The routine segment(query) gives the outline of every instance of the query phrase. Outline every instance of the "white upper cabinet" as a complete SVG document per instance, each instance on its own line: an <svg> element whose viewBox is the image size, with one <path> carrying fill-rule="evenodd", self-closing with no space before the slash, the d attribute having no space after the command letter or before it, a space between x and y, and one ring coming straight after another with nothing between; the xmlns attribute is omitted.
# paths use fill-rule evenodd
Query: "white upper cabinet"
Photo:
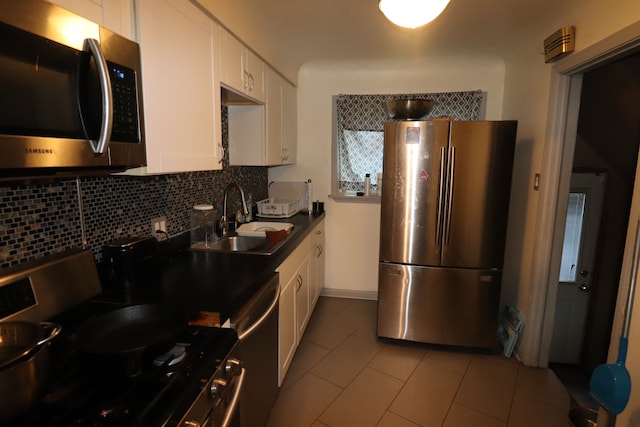
<svg viewBox="0 0 640 427"><path fill-rule="evenodd" d="M266 164L274 165L275 164L282 164L286 156L282 143L283 125L282 127L283 111L282 107L283 103L283 79L273 70L270 67L267 71L267 103L266 107L267 125Z"/></svg>
<svg viewBox="0 0 640 427"><path fill-rule="evenodd" d="M50 0L54 3L76 14L99 24L129 39L133 39L133 25L132 0Z"/></svg>
<svg viewBox="0 0 640 427"><path fill-rule="evenodd" d="M271 68L267 68L267 104L266 108L267 118L267 165L276 165L293 164L296 160L296 117L297 113L296 102L296 88L292 85Z"/></svg>
<svg viewBox="0 0 640 427"><path fill-rule="evenodd" d="M245 93L257 100L264 103L265 97L265 64L260 58L247 48L243 57L244 80L245 79L244 85Z"/></svg>
<svg viewBox="0 0 640 427"><path fill-rule="evenodd" d="M249 97L262 104L265 100L265 82L264 84L265 65L263 61L257 56L239 40L223 28L219 26L220 51L220 81L223 86L241 95ZM242 101L242 99L234 98L234 101Z"/></svg>
<svg viewBox="0 0 640 427"><path fill-rule="evenodd" d="M283 78L273 69L266 67L266 100L265 105L229 105L229 152L231 165L260 166L275 166L295 163L296 159L297 116L296 97L296 88Z"/></svg>
<svg viewBox="0 0 640 427"><path fill-rule="evenodd" d="M282 164L295 164L297 156L297 88L282 78L282 104L281 108L282 120L282 147L281 152L283 153L282 160Z"/></svg>
<svg viewBox="0 0 640 427"><path fill-rule="evenodd" d="M147 152L147 173L164 173L221 169L222 152L221 135L220 84L217 65L218 33L217 25L206 15L188 0L137 0L137 31L142 55L143 87Z"/></svg>

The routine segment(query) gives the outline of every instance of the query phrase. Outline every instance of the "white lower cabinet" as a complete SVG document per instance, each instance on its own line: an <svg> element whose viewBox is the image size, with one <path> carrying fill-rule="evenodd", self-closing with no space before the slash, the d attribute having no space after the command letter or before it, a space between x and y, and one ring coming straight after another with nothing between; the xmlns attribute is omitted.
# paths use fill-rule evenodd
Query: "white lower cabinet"
<svg viewBox="0 0 640 427"><path fill-rule="evenodd" d="M309 320L311 311L310 302L310 289L309 270L310 258L308 255L297 271L294 279L296 288L295 291L296 294L295 299L296 327L297 332L296 339L296 344L299 344L303 335Z"/></svg>
<svg viewBox="0 0 640 427"><path fill-rule="evenodd" d="M278 383L281 385L306 327L311 313L309 295L309 282L310 239L308 235L303 241L278 268L281 287L281 293L279 307L279 364Z"/></svg>
<svg viewBox="0 0 640 427"><path fill-rule="evenodd" d="M296 347L296 338L295 309L296 287L292 280L285 284L281 279L281 291L279 303L279 316L278 345L279 349L278 356L278 387L282 384L287 371L295 353Z"/></svg>
<svg viewBox="0 0 640 427"><path fill-rule="evenodd" d="M310 310L312 311L316 304L324 286L325 274L325 239L324 220L322 220L312 231L310 235L310 272L309 276L310 284L310 293L309 297L310 303Z"/></svg>

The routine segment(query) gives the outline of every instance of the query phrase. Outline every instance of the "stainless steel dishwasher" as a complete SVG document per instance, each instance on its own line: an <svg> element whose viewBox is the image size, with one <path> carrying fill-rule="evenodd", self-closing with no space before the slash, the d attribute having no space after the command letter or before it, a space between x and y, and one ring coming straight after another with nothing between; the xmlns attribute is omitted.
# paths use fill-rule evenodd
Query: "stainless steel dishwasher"
<svg viewBox="0 0 640 427"><path fill-rule="evenodd" d="M237 330L239 342L239 348L246 374L239 402L240 427L263 427L267 420L272 406L278 394L278 322L280 289L278 276L276 273L231 319L231 326Z"/></svg>

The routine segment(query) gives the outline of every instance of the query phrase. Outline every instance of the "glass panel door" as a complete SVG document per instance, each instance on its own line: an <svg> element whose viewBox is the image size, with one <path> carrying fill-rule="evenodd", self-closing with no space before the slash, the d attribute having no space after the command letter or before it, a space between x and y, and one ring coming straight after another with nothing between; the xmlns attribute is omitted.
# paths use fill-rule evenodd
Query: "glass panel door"
<svg viewBox="0 0 640 427"><path fill-rule="evenodd" d="M584 219L586 197L586 193L572 192L569 196L566 224L559 282L575 282L577 268L580 252L580 246Z"/></svg>

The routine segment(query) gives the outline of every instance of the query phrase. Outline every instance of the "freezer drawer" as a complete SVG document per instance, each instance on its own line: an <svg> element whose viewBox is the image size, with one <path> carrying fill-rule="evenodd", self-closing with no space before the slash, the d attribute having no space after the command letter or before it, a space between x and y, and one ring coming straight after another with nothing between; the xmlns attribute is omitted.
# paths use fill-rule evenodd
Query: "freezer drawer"
<svg viewBox="0 0 640 427"><path fill-rule="evenodd" d="M501 280L501 271L422 267L385 263L379 263L379 272L377 335L383 337L428 343L493 349L497 347L497 334Z"/></svg>

